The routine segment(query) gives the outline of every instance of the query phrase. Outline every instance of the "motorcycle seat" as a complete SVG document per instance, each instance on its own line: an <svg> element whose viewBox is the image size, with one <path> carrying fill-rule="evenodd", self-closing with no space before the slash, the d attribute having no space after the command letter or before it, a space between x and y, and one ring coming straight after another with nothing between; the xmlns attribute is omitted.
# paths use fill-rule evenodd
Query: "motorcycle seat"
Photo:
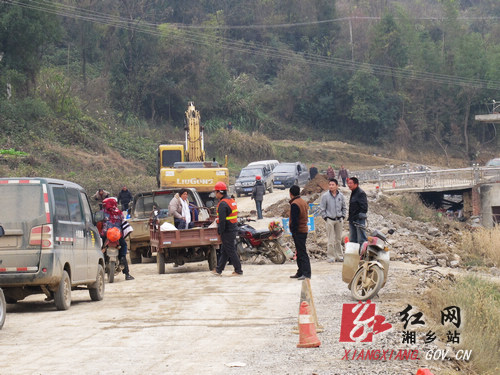
<svg viewBox="0 0 500 375"><path fill-rule="evenodd" d="M265 239L271 236L272 234L273 233L267 230L257 230L254 235L255 238L260 239Z"/></svg>

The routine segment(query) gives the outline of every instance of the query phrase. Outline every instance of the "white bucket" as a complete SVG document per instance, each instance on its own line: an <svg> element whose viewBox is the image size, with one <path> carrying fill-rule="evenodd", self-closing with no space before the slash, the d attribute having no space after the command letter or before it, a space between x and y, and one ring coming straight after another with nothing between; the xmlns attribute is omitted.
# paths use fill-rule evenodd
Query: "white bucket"
<svg viewBox="0 0 500 375"><path fill-rule="evenodd" d="M343 260L342 277L343 281L347 283L351 283L350 282L354 276L355 272L357 271L360 260L359 250L360 244L353 242L347 242L345 245L344 262Z"/></svg>

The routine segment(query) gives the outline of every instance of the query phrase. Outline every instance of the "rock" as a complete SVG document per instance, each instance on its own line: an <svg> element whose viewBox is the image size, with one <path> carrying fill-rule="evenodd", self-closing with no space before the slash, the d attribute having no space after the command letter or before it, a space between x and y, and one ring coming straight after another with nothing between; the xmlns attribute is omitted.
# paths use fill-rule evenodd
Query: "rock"
<svg viewBox="0 0 500 375"><path fill-rule="evenodd" d="M441 267L446 267L447 265L447 261L444 259L436 259L436 263Z"/></svg>
<svg viewBox="0 0 500 375"><path fill-rule="evenodd" d="M454 268L458 267L460 262L457 260L453 260L451 261L450 262L450 267Z"/></svg>

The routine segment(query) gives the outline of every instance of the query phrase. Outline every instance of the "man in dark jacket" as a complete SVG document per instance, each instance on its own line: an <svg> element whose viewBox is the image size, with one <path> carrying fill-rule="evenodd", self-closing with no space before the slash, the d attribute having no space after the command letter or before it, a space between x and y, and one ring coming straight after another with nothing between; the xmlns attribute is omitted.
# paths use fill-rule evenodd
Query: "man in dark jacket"
<svg viewBox="0 0 500 375"><path fill-rule="evenodd" d="M263 196L265 193L265 187L262 182L261 177L262 176L256 176L256 183L253 188L252 193L251 199L255 200L258 219L263 219L262 212L262 208Z"/></svg>
<svg viewBox="0 0 500 375"><path fill-rule="evenodd" d="M368 207L367 197L365 192L359 187L359 181L357 177L352 177L347 182L348 186L351 191L351 197L350 195L348 217L350 234L349 239L350 242L355 242L361 244L367 239L365 231L354 224L355 223L365 226L366 222Z"/></svg>
<svg viewBox="0 0 500 375"><path fill-rule="evenodd" d="M293 238L297 253L297 263L298 269L295 275L290 276L290 278L296 278L299 280L303 280L306 278L311 278L311 271L310 260L306 248L306 242L308 230L308 205L300 196L300 187L296 185L292 185L289 192L291 200L289 201L290 205L290 211L289 228Z"/></svg>
<svg viewBox="0 0 500 375"><path fill-rule="evenodd" d="M122 211L127 211L129 206L129 204L133 199L133 197L131 193L127 188L128 187L124 186L123 187L118 196L118 204L122 203L121 204L122 208Z"/></svg>
<svg viewBox="0 0 500 375"><path fill-rule="evenodd" d="M313 180L318 173L318 168L313 165L312 164L309 170L310 178L310 180Z"/></svg>
<svg viewBox="0 0 500 375"><path fill-rule="evenodd" d="M211 271L215 276L221 276L227 262L229 259L234 267L234 271L231 276L238 276L243 275L241 264L238 256L236 252L235 242L238 228L237 223L237 216L238 212L236 202L227 195L227 188L226 184L222 182L218 182L215 186L215 190L216 198L219 199L219 203L217 207L217 214L218 232L221 237L222 243L221 248L221 252L216 269Z"/></svg>

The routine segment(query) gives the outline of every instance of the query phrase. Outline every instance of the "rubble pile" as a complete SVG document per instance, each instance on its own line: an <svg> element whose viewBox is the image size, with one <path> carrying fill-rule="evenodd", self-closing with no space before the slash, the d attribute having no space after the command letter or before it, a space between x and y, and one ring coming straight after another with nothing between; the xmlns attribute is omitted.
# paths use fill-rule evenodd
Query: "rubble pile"
<svg viewBox="0 0 500 375"><path fill-rule="evenodd" d="M445 225L441 228L432 223L422 222L398 215L391 211L390 204L374 191L366 190L369 202L368 221L368 227L372 230L376 229L386 234L390 228L395 229L395 233L388 236L392 260L398 260L411 263L445 267L457 267L464 266L459 255L457 244L461 236L461 230L459 226ZM315 231L309 234L307 241L307 247L311 257L317 259L325 259L327 250L326 226L324 220L319 216L314 216ZM318 203L322 192L328 188L328 181L324 175L318 175L307 184L302 191L302 197L309 203ZM289 202L285 199L267 208L265 212L265 217L289 217ZM343 234L345 238L349 233L349 228L347 220L344 224ZM350 191L342 190L348 201Z"/></svg>

